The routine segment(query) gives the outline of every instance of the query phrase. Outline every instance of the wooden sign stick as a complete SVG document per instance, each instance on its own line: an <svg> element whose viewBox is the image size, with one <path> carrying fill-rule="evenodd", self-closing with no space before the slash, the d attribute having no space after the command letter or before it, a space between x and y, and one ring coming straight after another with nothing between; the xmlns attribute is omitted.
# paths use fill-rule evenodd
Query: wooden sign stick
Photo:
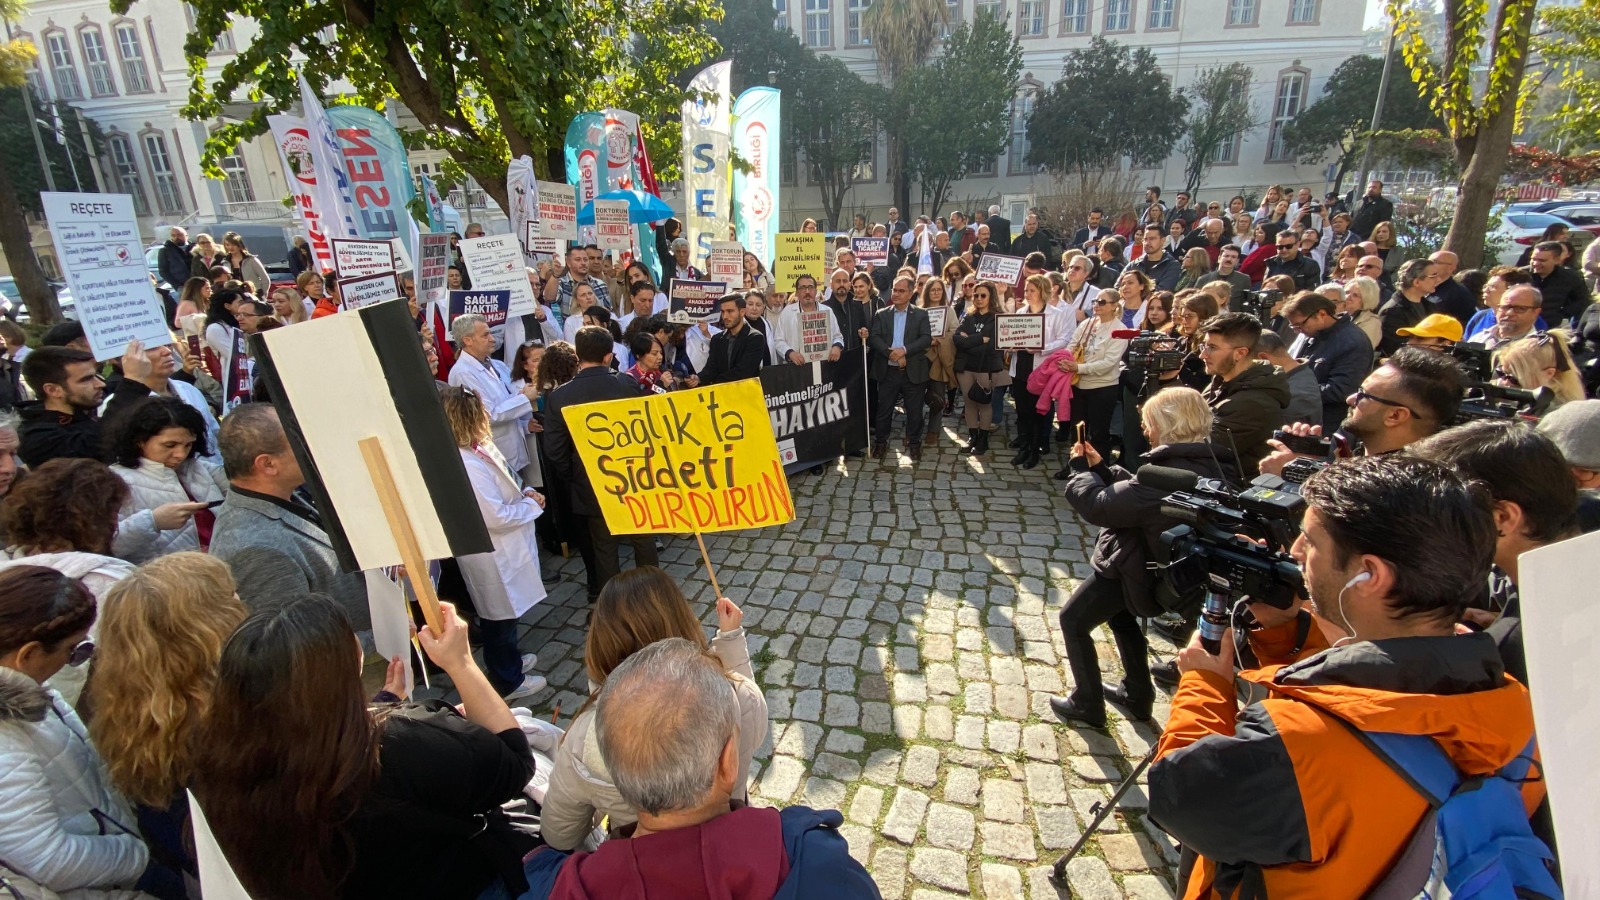
<svg viewBox="0 0 1600 900"><path fill-rule="evenodd" d="M371 436L358 442L385 515L406 569L407 576L421 604L425 622L436 634L442 636L444 631L439 601L428 573L428 565L404 507L379 437Z"/></svg>
<svg viewBox="0 0 1600 900"><path fill-rule="evenodd" d="M695 534L700 551L715 592L719 600L723 595L719 586L701 533L697 530Z"/></svg>

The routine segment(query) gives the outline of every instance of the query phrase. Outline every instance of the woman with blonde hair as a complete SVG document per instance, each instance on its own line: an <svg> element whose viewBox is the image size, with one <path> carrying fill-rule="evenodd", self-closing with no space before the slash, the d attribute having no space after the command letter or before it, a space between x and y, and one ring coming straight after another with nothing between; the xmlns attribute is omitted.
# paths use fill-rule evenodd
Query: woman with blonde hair
<svg viewBox="0 0 1600 900"><path fill-rule="evenodd" d="M1382 338L1382 329L1381 322L1377 314L1381 292L1380 286L1376 280L1367 276L1357 276L1344 284L1344 301L1339 310L1350 316L1351 322L1361 329L1375 349Z"/></svg>
<svg viewBox="0 0 1600 900"><path fill-rule="evenodd" d="M1176 287L1178 291L1197 286L1197 282L1212 271L1213 267L1210 256L1204 247L1192 247L1184 255L1182 259L1182 272Z"/></svg>
<svg viewBox="0 0 1600 900"><path fill-rule="evenodd" d="M297 290L287 287L276 288L271 294L269 302L275 312L273 318L285 325L307 321L309 317L305 303Z"/></svg>
<svg viewBox="0 0 1600 900"><path fill-rule="evenodd" d="M188 279L183 286L174 316L173 328L182 330L180 321L186 317L204 313L208 310L213 287L208 279L196 276Z"/></svg>
<svg viewBox="0 0 1600 900"><path fill-rule="evenodd" d="M1555 396L1551 409L1569 402L1585 400L1586 394L1569 349L1570 335L1565 330L1556 329L1545 332L1537 332L1498 348L1495 358L1496 384L1532 391L1544 387L1550 388Z"/></svg>
<svg viewBox="0 0 1600 900"><path fill-rule="evenodd" d="M201 751L192 738L207 713L223 644L247 615L227 564L199 552L179 552L145 563L106 592L99 623L99 638L86 700L93 713L88 730L115 788L135 804L141 830L159 857L193 874L195 867L185 848L186 788L193 776L195 756Z"/></svg>
<svg viewBox="0 0 1600 900"><path fill-rule="evenodd" d="M1397 248L1397 234L1393 221L1384 221L1376 224L1368 238L1378 247L1377 255L1383 260L1383 272L1392 276L1399 268L1404 261L1404 254Z"/></svg>
<svg viewBox="0 0 1600 900"><path fill-rule="evenodd" d="M210 279L210 273L213 268L227 265L221 249L209 233L200 233L195 236L191 253L191 276Z"/></svg>
<svg viewBox="0 0 1600 900"><path fill-rule="evenodd" d="M686 639L719 661L730 682L739 706L739 766L734 799L744 800L753 753L765 742L768 731L767 703L755 679L742 622L742 611L728 597L717 600L718 632L710 642L676 582L657 566L643 566L622 572L606 583L594 605L584 649L584 662L591 690L558 748L541 813L542 837L556 850L572 850L584 843L602 817L608 817L611 829L637 821L638 813L624 801L612 781L595 736L593 704L607 678L628 656L666 637Z"/></svg>

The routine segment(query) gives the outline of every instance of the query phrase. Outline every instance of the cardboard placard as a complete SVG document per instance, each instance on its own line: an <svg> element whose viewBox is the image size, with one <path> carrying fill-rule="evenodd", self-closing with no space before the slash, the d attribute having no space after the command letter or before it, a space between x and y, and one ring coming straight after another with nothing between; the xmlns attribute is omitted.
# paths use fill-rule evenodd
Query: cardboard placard
<svg viewBox="0 0 1600 900"><path fill-rule="evenodd" d="M858 264L869 264L873 266L884 266L888 264L889 258L889 237L853 237L851 241L851 249Z"/></svg>
<svg viewBox="0 0 1600 900"><path fill-rule="evenodd" d="M97 362L122 356L131 340L140 340L147 348L172 344L173 338L161 303L154 290L145 261L137 216L130 195L43 192L39 195L56 246L58 262L64 272L92 352Z"/></svg>
<svg viewBox="0 0 1600 900"><path fill-rule="evenodd" d="M779 365L762 367L760 377L773 430L777 438L780 457L787 470L792 472L867 447L866 377L863 363L864 347L845 352L837 362L824 361L814 365Z"/></svg>
<svg viewBox="0 0 1600 900"><path fill-rule="evenodd" d="M751 379L715 386L570 407L562 410L608 526L613 534L712 532L783 524L793 519L793 505L759 380Z"/></svg>
<svg viewBox="0 0 1600 900"><path fill-rule="evenodd" d="M538 181L538 194L537 217L540 224L539 236L561 240L574 240L578 238L576 189L571 185Z"/></svg>
<svg viewBox="0 0 1600 900"><path fill-rule="evenodd" d="M503 341L504 326L509 316L510 293L502 290L484 291L475 289L470 291L449 291L446 325L447 330L457 317L466 314L474 314L483 316L490 328L490 332L497 345Z"/></svg>
<svg viewBox="0 0 1600 900"><path fill-rule="evenodd" d="M357 309L397 298L402 296L395 273L389 273L340 281L339 290L343 310Z"/></svg>
<svg viewBox="0 0 1600 900"><path fill-rule="evenodd" d="M798 349L806 362L817 362L827 359L831 351L831 345L829 324L833 314L827 307L809 311L799 310L801 328L802 346Z"/></svg>
<svg viewBox="0 0 1600 900"><path fill-rule="evenodd" d="M516 316L534 313L538 303L528 278L527 266L519 240L513 235L498 235L460 241L459 245L474 289L480 291L508 291L510 296L509 314ZM541 204L544 196L541 192Z"/></svg>
<svg viewBox="0 0 1600 900"><path fill-rule="evenodd" d="M333 238L332 242L335 271L341 282L347 279L356 279L396 272L393 244L387 240L365 240L342 238Z"/></svg>
<svg viewBox="0 0 1600 900"><path fill-rule="evenodd" d="M993 281L1008 287L1016 287L1020 282L1023 269L1023 258L998 254L990 252L982 255L976 270L976 275L979 280Z"/></svg>
<svg viewBox="0 0 1600 900"><path fill-rule="evenodd" d="M678 324L691 324L703 321L714 322L720 314L719 302L726 293L722 282L672 279L669 284L669 321Z"/></svg>
<svg viewBox="0 0 1600 900"><path fill-rule="evenodd" d="M448 291L447 281L450 262L450 235L442 233L425 233L418 236L419 258L415 283L418 302L423 306L445 299Z"/></svg>
<svg viewBox="0 0 1600 900"><path fill-rule="evenodd" d="M726 293L742 290L743 285L743 265L744 249L740 243L728 241L712 241L710 247L710 253L708 258L706 280L724 283Z"/></svg>
<svg viewBox="0 0 1600 900"><path fill-rule="evenodd" d="M1020 350L1037 351L1042 350L1044 343L1045 314L1003 314L997 316L997 348L1003 350Z"/></svg>
<svg viewBox="0 0 1600 900"><path fill-rule="evenodd" d="M603 251L630 249L632 243L632 229L629 223L629 203L624 200L607 200L597 199L593 202L595 222L596 244Z"/></svg>
<svg viewBox="0 0 1600 900"><path fill-rule="evenodd" d="M948 320L952 311L947 305L938 307L924 308L929 318L931 336L936 339L944 336L948 326Z"/></svg>
<svg viewBox="0 0 1600 900"><path fill-rule="evenodd" d="M777 249L772 272L777 292L788 293L794 290L795 279L803 274L810 275L817 280L819 287L824 283L827 267L827 256L828 244L826 235L819 233L780 233L775 236Z"/></svg>

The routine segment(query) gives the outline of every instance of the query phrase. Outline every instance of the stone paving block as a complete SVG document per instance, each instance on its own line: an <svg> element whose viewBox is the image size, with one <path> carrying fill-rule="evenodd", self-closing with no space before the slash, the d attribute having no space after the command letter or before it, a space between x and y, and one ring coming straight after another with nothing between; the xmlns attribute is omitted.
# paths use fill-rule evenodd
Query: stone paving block
<svg viewBox="0 0 1600 900"><path fill-rule="evenodd" d="M845 784L831 779L813 777L807 779L804 786L802 803L815 809L838 809L842 804L848 791Z"/></svg>
<svg viewBox="0 0 1600 900"><path fill-rule="evenodd" d="M925 787L931 787L937 783L940 755L938 750L930 746L919 745L909 748L906 752L904 762L900 775L900 780Z"/></svg>
<svg viewBox="0 0 1600 900"><path fill-rule="evenodd" d="M1027 690L1021 685L1004 684L997 684L994 689L995 707L1000 715L1013 719L1026 719L1030 714L1028 694Z"/></svg>
<svg viewBox="0 0 1600 900"><path fill-rule="evenodd" d="M1163 864L1161 853L1142 835L1127 833L1105 835L1097 839L1106 862L1113 870L1124 872L1141 872L1160 868Z"/></svg>
<svg viewBox="0 0 1600 900"><path fill-rule="evenodd" d="M966 712L973 715L986 716L993 712L993 699L992 688L988 683L976 682L969 682L965 688L965 708Z"/></svg>
<svg viewBox="0 0 1600 900"><path fill-rule="evenodd" d="M895 735L904 740L913 740L918 737L921 729L922 711L920 707L908 704L894 707L893 712Z"/></svg>
<svg viewBox="0 0 1600 900"><path fill-rule="evenodd" d="M788 756L775 756L764 771L756 792L760 795L778 801L788 801L799 787L801 779L805 772L805 765L798 760Z"/></svg>
<svg viewBox="0 0 1600 900"><path fill-rule="evenodd" d="M886 703L873 701L862 704L860 726L862 731L871 734L889 734L892 730L891 707Z"/></svg>
<svg viewBox="0 0 1600 900"><path fill-rule="evenodd" d="M901 763L901 754L895 750L883 749L874 752L870 755L864 768L863 775L867 780L885 785L893 785L896 781Z"/></svg>
<svg viewBox="0 0 1600 900"><path fill-rule="evenodd" d="M847 783L853 783L861 777L861 765L855 760L832 753L824 752L816 756L811 765L813 773L825 777L838 779Z"/></svg>
<svg viewBox="0 0 1600 900"><path fill-rule="evenodd" d="M990 658L990 665L993 681L997 684L1023 685L1024 681L1024 669L1022 661L1013 657L997 657Z"/></svg>
<svg viewBox="0 0 1600 900"><path fill-rule="evenodd" d="M930 801L928 795L906 788L897 788L882 830L883 834L902 843L909 844L913 843L921 826L922 819Z"/></svg>
<svg viewBox="0 0 1600 900"><path fill-rule="evenodd" d="M984 745L985 720L979 716L963 715L957 719L955 731L955 741L959 746L970 749L982 749Z"/></svg>
<svg viewBox="0 0 1600 900"><path fill-rule="evenodd" d="M1106 800L1109 795L1106 791L1100 788L1084 788L1071 791L1071 802L1080 819L1081 823L1085 826L1092 820L1095 815L1092 811L1094 804ZM1118 817L1114 814L1105 818L1097 828L1097 832L1109 833L1118 831Z"/></svg>
<svg viewBox="0 0 1600 900"><path fill-rule="evenodd" d="M836 665L826 668L823 680L823 685L829 692L852 693L856 691L856 673L853 668L841 665Z"/></svg>
<svg viewBox="0 0 1600 900"><path fill-rule="evenodd" d="M995 863L984 863L980 868L980 882L985 900L1023 900L1023 882L1021 872L1014 867Z"/></svg>
<svg viewBox="0 0 1600 900"><path fill-rule="evenodd" d="M1076 776L1083 781L1091 783L1116 783L1121 781L1123 776L1114 761L1106 757L1088 756L1074 756L1069 761Z"/></svg>
<svg viewBox="0 0 1600 900"><path fill-rule="evenodd" d="M801 641L799 649L796 654L800 660L818 665L824 660L828 647L828 642L818 637L806 637ZM791 630L793 630L793 624L791 620Z"/></svg>
<svg viewBox="0 0 1600 900"><path fill-rule="evenodd" d="M954 717L952 711L947 706L930 706L925 709L923 727L928 739L943 741L952 741L954 734Z"/></svg>
<svg viewBox="0 0 1600 900"><path fill-rule="evenodd" d="M896 702L909 703L921 703L927 701L927 683L925 678L919 674L905 673L897 673L894 677L892 685L892 696Z"/></svg>
<svg viewBox="0 0 1600 900"><path fill-rule="evenodd" d="M858 787L851 801L847 817L852 822L868 826L875 825L882 809L884 794L882 789L869 785L863 785Z"/></svg>
<svg viewBox="0 0 1600 900"><path fill-rule="evenodd" d="M1004 822L1019 823L1024 822L1025 799L1022 785L1012 781L991 778L983 780L982 791L982 811L985 819Z"/></svg>
<svg viewBox="0 0 1600 900"><path fill-rule="evenodd" d="M1067 864L1067 879L1075 900L1123 900L1121 892L1118 888L1105 862L1097 858L1080 855Z"/></svg>
<svg viewBox="0 0 1600 900"><path fill-rule="evenodd" d="M898 847L880 846L873 855L873 859L870 871L884 900L902 900L905 896L905 886L908 857L908 852Z"/></svg>
<svg viewBox="0 0 1600 900"><path fill-rule="evenodd" d="M1021 725L1015 722L993 720L988 723L988 748L994 752L1008 755L1014 753L1019 749L1021 738Z"/></svg>
<svg viewBox="0 0 1600 900"><path fill-rule="evenodd" d="M965 894L970 892L970 885L968 880L966 856L951 850L925 847L920 847L913 850L910 869L912 875L919 880L943 888Z"/></svg>
<svg viewBox="0 0 1600 900"><path fill-rule="evenodd" d="M1022 731L1022 750L1029 758L1052 763L1059 758L1055 728L1047 724L1025 725Z"/></svg>
<svg viewBox="0 0 1600 900"><path fill-rule="evenodd" d="M945 775L944 796L945 801L971 806L978 804L981 776L978 770L962 766L954 766Z"/></svg>
<svg viewBox="0 0 1600 900"><path fill-rule="evenodd" d="M960 692L960 688L954 668L947 663L929 664L926 668L927 685L930 694L954 695Z"/></svg>
<svg viewBox="0 0 1600 900"><path fill-rule="evenodd" d="M789 725L774 743L774 747L777 752L809 760L815 753L817 746L822 738L823 730L820 726L807 722L796 722Z"/></svg>
<svg viewBox="0 0 1600 900"><path fill-rule="evenodd" d="M1025 766L1026 777L1030 802L1058 804L1067 802L1066 787L1062 772L1059 766L1042 763L1029 762Z"/></svg>
<svg viewBox="0 0 1600 900"><path fill-rule="evenodd" d="M829 726L857 727L860 722L860 705L854 697L840 694L828 694L824 719L825 724Z"/></svg>
<svg viewBox="0 0 1600 900"><path fill-rule="evenodd" d="M944 635L928 635L924 640L922 647L922 656L931 661L949 661L953 658L954 648L952 639Z"/></svg>
<svg viewBox="0 0 1600 900"><path fill-rule="evenodd" d="M829 663L838 665L853 666L857 664L862 650L862 646L859 641L840 637L833 640L829 645L826 658Z"/></svg>
<svg viewBox="0 0 1600 900"><path fill-rule="evenodd" d="M873 831L869 828L863 826L851 824L845 824L838 828L838 834L846 840L850 855L859 863L865 866L870 859L873 840Z"/></svg>
<svg viewBox="0 0 1600 900"><path fill-rule="evenodd" d="M1022 861L1032 861L1038 858L1034 843L1033 834L1027 826L986 821L980 826L983 837L982 852L987 856L998 857Z"/></svg>
<svg viewBox="0 0 1600 900"><path fill-rule="evenodd" d="M1128 900L1173 900L1173 894L1162 879L1150 874L1131 874L1124 877L1123 882L1123 889Z"/></svg>
<svg viewBox="0 0 1600 900"><path fill-rule="evenodd" d="M864 740L861 736L852 734L846 731L835 729L828 732L825 741L825 749L833 753L858 754L865 748Z"/></svg>
<svg viewBox="0 0 1600 900"><path fill-rule="evenodd" d="M821 717L822 694L820 690L811 689L802 691L795 695L791 716L796 719L815 722Z"/></svg>
<svg viewBox="0 0 1600 900"><path fill-rule="evenodd" d="M1062 806L1047 806L1035 804L1032 809L1037 834L1041 844L1049 850L1064 850L1069 848L1081 837L1082 831L1073 808Z"/></svg>
<svg viewBox="0 0 1600 900"><path fill-rule="evenodd" d="M934 846L949 849L966 851L972 848L974 840L975 819L971 812L952 805L933 802L927 815L926 834L928 842Z"/></svg>
<svg viewBox="0 0 1600 900"><path fill-rule="evenodd" d="M1064 887L1058 888L1051 880L1052 866L1038 866L1028 870L1026 874L1031 900L1068 900L1072 895Z"/></svg>

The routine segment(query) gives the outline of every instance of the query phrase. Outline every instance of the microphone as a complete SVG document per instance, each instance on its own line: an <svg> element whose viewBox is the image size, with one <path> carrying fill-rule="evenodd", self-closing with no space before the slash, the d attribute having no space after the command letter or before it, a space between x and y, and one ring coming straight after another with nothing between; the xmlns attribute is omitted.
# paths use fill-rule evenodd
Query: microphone
<svg viewBox="0 0 1600 900"><path fill-rule="evenodd" d="M1191 491L1198 485L1200 478L1195 473L1181 469L1152 465L1145 465L1140 467L1135 476L1135 481L1140 484L1170 493Z"/></svg>

